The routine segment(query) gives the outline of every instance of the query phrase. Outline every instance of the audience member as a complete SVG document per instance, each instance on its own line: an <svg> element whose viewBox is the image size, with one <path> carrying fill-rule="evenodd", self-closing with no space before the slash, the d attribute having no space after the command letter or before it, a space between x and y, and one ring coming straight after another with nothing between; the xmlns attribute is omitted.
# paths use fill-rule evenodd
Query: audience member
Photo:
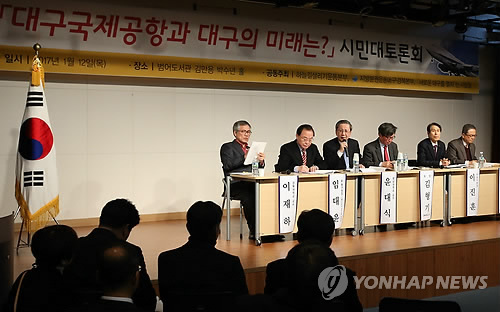
<svg viewBox="0 0 500 312"><path fill-rule="evenodd" d="M198 201L189 208L186 216L187 222L186 226L190 235L187 243L176 249L163 252L158 256L158 276L160 296L166 311L189 311L203 308L208 311L215 310L219 311L231 308L232 299L239 295L243 295L248 293L244 271L238 257L226 253L215 248L217 239L220 234L220 226L222 211L218 205L209 201L204 202Z"/></svg>
<svg viewBox="0 0 500 312"><path fill-rule="evenodd" d="M78 237L76 233L71 227L64 225L55 225L43 228L34 233L32 240L31 247L32 254L35 258L35 262L32 269L25 271L19 275L12 287L8 296L6 305L3 310L7 312L14 311L20 312L27 311L65 311L70 304L68 289L63 278L63 272L65 267L72 259L74 247L77 241Z"/></svg>
<svg viewBox="0 0 500 312"><path fill-rule="evenodd" d="M91 304L98 300L103 293L103 289L101 284L97 279L98 258L102 256L105 249L121 241L131 248L135 253L139 261L141 268L138 286L132 297L134 304L140 308L147 311L154 311L156 306L156 295L149 276L146 269L146 266L141 248L130 243L126 242L132 230L140 221L139 213L134 205L126 199L116 199L107 203L102 209L100 218L99 227L94 229L88 236L80 238L78 241L74 259L67 271L68 277L72 284L75 292L76 300L75 304L81 304L86 305Z"/></svg>

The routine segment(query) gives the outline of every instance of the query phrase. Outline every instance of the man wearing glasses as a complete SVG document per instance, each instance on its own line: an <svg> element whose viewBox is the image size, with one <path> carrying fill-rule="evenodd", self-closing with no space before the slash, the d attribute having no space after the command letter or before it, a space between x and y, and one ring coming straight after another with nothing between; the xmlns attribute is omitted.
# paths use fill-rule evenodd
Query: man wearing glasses
<svg viewBox="0 0 500 312"><path fill-rule="evenodd" d="M346 169L353 168L353 162L354 154L356 153L360 154L360 150L358 141L350 138L352 131L352 124L347 120L339 120L335 126L337 137L325 142L323 146L323 150L325 161L327 165L327 169Z"/></svg>
<svg viewBox="0 0 500 312"><path fill-rule="evenodd" d="M244 120L238 120L233 125L233 130L234 140L223 144L220 149L220 155L225 179L230 173L237 172L251 172L251 165L244 165L245 158L249 150L248 142L252 132L250 124ZM231 184L231 197L240 200L243 206L245 216L249 229L249 239L255 239L255 187L254 183L246 181L238 181ZM264 168L265 164L264 160L265 156L264 153L259 153L257 157L260 168Z"/></svg>
<svg viewBox="0 0 500 312"><path fill-rule="evenodd" d="M462 129L462 133L461 137L453 140L449 142L447 152L447 157L452 164L463 164L467 161L472 161L477 159L475 155L476 148L474 143L473 143L477 135L476 128L473 124L465 124Z"/></svg>
<svg viewBox="0 0 500 312"><path fill-rule="evenodd" d="M325 169L326 165L316 145L312 143L315 133L311 125L307 124L300 125L296 132L296 138L295 140L281 146L278 162L275 166L275 172L313 172L319 169Z"/></svg>
<svg viewBox="0 0 500 312"><path fill-rule="evenodd" d="M397 127L390 123L382 123L378 128L378 132L379 138L372 142L371 142L364 146L363 154L362 163L365 167L374 166L379 166L389 168L393 168L393 164L392 161L397 159L398 153L398 149L397 144L393 142L396 133Z"/></svg>

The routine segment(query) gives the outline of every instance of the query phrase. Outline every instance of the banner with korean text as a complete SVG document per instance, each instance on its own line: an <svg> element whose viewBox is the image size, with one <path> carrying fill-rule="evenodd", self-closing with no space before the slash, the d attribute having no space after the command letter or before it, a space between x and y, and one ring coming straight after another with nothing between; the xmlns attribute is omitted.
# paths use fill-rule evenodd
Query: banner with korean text
<svg viewBox="0 0 500 312"><path fill-rule="evenodd" d="M297 213L298 197L298 176L278 176L278 189L279 219L279 228L280 234L290 233L294 230L296 217Z"/></svg>
<svg viewBox="0 0 500 312"><path fill-rule="evenodd" d="M118 6L72 2L75 9L41 4L33 7L27 0L10 4L0 3L0 70L13 71L28 71L29 65L25 55L35 39L50 51L41 60L50 72L98 75L254 82L374 88L471 93L479 93L479 51L477 45L461 41L446 41L373 32L363 29L317 24L298 24L260 20L257 27L254 20L239 16Z"/></svg>
<svg viewBox="0 0 500 312"><path fill-rule="evenodd" d="M476 216L478 211L479 197L480 170L481 169L475 168L473 169L467 169L466 174L467 174L466 181L466 216Z"/></svg>
<svg viewBox="0 0 500 312"><path fill-rule="evenodd" d="M342 225L345 207L346 196L347 186L347 178L346 174L340 174L329 174L329 185L328 189L329 191L328 212L332 217L334 221L335 225L335 229L339 229Z"/></svg>
<svg viewBox="0 0 500 312"><path fill-rule="evenodd" d="M432 213L433 184L434 180L434 170L420 170L419 173L419 188L420 210L420 221L426 221L431 219Z"/></svg>
<svg viewBox="0 0 500 312"><path fill-rule="evenodd" d="M392 171L390 172L381 172L380 195L380 224L389 224L396 223L397 219L397 172Z"/></svg>

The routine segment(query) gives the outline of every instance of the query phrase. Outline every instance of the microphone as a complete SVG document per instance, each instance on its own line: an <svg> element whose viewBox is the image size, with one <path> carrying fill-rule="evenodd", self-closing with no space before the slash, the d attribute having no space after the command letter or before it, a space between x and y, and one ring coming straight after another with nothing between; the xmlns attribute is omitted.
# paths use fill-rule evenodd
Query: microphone
<svg viewBox="0 0 500 312"><path fill-rule="evenodd" d="M282 171L278 173L283 174L287 174L287 175L291 174L291 170L289 169L285 170L287 171Z"/></svg>

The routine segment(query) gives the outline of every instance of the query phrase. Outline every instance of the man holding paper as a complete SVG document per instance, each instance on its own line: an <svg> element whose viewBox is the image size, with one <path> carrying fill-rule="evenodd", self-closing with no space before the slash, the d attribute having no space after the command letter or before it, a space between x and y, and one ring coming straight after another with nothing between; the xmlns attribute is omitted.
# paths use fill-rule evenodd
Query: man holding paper
<svg viewBox="0 0 500 312"><path fill-rule="evenodd" d="M249 162L244 162L250 149L248 144L251 133L251 126L246 120L240 120L233 123L233 130L234 140L223 144L220 149L220 155L225 179L230 173L239 172L251 172L251 163L253 159L250 159ZM245 181L238 181L231 184L231 196L236 199L240 200L243 206L245 216L249 229L249 239L255 239L255 187L254 183ZM262 152L255 152L259 164L259 168L264 168L265 164L264 159L266 155Z"/></svg>
<svg viewBox="0 0 500 312"><path fill-rule="evenodd" d="M314 172L319 169L325 169L326 166L322 157L316 145L312 143L315 134L311 125L307 124L300 125L296 132L296 140L290 142L281 146L278 162L275 166L275 171L278 172L288 171L293 172Z"/></svg>
<svg viewBox="0 0 500 312"><path fill-rule="evenodd" d="M347 120L339 120L335 126L337 137L325 142L323 146L323 150L325 161L327 165L327 169L332 169L336 170L353 168L353 164L354 154L356 153L360 154L360 150L358 141L350 138L352 131L352 124Z"/></svg>

